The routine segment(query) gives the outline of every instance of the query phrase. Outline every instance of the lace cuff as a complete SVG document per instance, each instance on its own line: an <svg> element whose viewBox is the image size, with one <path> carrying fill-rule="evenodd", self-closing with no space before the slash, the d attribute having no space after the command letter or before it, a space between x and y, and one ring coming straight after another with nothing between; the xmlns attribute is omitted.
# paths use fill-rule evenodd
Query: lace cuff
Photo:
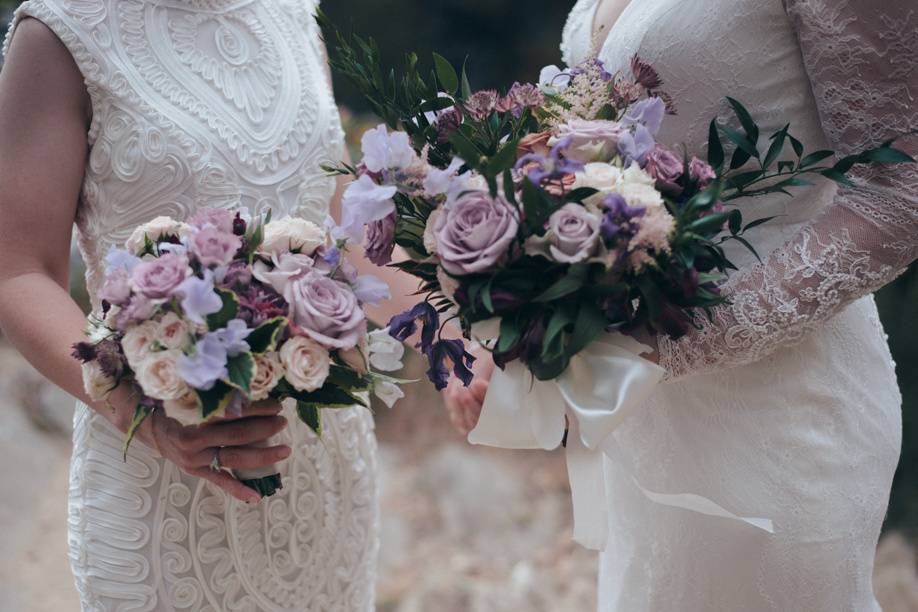
<svg viewBox="0 0 918 612"><path fill-rule="evenodd" d="M732 301L715 309L713 320L701 320L703 327L676 341L660 336L660 357L669 379L755 362L780 348L797 342L853 301L884 286L918 257L918 169L914 164L865 168L852 174L855 187L840 190L835 200L820 216L799 231L785 246L770 254L763 263L736 274L723 287ZM918 92L918 16L906 0L892 0L880 8L866 1L833 2L831 7L821 0L786 0L785 5L794 25L826 135L832 147L844 154L879 145L883 140L918 128L918 106L912 96ZM914 156L918 150L918 139L911 137L897 145Z"/></svg>

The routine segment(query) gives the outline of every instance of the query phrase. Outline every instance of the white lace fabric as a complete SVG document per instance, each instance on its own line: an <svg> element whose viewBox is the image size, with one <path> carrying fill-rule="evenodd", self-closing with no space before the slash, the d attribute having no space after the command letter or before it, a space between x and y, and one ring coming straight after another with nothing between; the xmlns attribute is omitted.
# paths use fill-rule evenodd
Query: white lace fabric
<svg viewBox="0 0 918 612"><path fill-rule="evenodd" d="M731 302L715 309L713 320L698 316L701 328L676 341L660 337L660 360L671 378L756 362L780 348L796 342L857 299L889 283L918 257L918 165L898 165L857 169L852 175L857 187L841 189L833 202L783 246L770 254L764 262L731 277L724 288ZM874 147L891 137L903 135L918 128L918 9L905 0L882 3L787 0L786 8L793 21L829 145L843 155ZM918 151L918 138L911 136L896 145L914 156Z"/></svg>
<svg viewBox="0 0 918 612"><path fill-rule="evenodd" d="M29 0L18 9L4 47L8 46L19 19L32 16L47 25L67 47L83 75L92 103L89 152L76 224L91 296L97 293L108 248L125 240L136 226L162 214L185 219L201 206L248 207L252 212L302 216L322 224L336 183L319 166L340 159L344 139L325 68L324 50L314 18L315 0ZM290 425L281 437L294 448L291 457L279 465L284 487L276 496L252 506L237 502L209 484L188 476L135 441L125 463L121 458L121 435L87 406L77 406L70 486L69 523L70 557L83 610L95 612L256 612L368 612L373 611L378 530L376 451L372 415L362 407L324 412L321 440L288 411Z"/></svg>

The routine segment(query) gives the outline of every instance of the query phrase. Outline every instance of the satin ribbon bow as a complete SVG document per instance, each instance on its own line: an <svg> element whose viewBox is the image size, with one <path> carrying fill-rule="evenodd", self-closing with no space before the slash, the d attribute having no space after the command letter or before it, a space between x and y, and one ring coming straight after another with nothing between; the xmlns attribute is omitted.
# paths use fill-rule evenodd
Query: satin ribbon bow
<svg viewBox="0 0 918 612"><path fill-rule="evenodd" d="M575 541L590 549L604 550L608 539L608 495L602 455L612 456L613 432L626 418L641 409L664 375L664 369L640 356L652 350L630 337L615 332L599 338L572 359L569 366L558 379L550 381L537 381L520 361L511 362L504 370L495 369L478 424L468 437L469 443L512 449L555 449L561 444L565 430L565 415L569 423L566 456L572 495ZM632 474L632 479L645 496L655 503L740 521L771 533L773 529L771 520L737 516L705 497L693 494L661 494L645 489Z"/></svg>

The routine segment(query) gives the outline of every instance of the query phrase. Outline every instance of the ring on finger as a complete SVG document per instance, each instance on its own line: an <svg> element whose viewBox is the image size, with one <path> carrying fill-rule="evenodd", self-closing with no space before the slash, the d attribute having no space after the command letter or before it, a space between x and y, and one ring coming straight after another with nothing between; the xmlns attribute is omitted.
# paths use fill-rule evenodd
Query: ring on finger
<svg viewBox="0 0 918 612"><path fill-rule="evenodd" d="M222 448L218 447L214 449L213 457L209 465L210 469L214 471L222 471L222 465L220 461L219 454L221 449Z"/></svg>

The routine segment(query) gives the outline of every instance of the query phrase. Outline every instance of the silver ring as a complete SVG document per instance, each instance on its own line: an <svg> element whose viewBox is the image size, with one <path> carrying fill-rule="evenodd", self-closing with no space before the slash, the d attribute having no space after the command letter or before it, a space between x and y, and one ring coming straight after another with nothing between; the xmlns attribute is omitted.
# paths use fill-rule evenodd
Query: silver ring
<svg viewBox="0 0 918 612"><path fill-rule="evenodd" d="M219 455L221 448L218 447L214 449L214 454L209 466L211 470L216 471L222 471L222 466L219 457Z"/></svg>

